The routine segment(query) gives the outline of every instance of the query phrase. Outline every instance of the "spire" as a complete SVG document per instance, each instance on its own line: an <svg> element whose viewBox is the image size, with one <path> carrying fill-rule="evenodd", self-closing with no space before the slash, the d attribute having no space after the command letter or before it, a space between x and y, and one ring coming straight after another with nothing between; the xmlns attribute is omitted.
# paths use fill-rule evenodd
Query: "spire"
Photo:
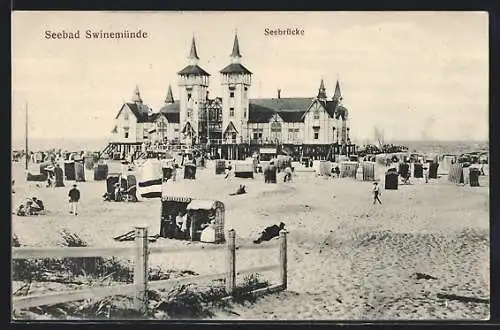
<svg viewBox="0 0 500 330"><path fill-rule="evenodd" d="M170 104L174 103L174 101L171 85L169 85L167 95L165 101L166 104Z"/></svg>
<svg viewBox="0 0 500 330"><path fill-rule="evenodd" d="M335 90L334 94L333 99L340 101L342 100L342 97L340 89L339 80L337 79Z"/></svg>
<svg viewBox="0 0 500 330"><path fill-rule="evenodd" d="M236 31L235 34L232 51L231 55L230 55L232 64L233 63L239 63L239 61L242 56L240 52L238 37Z"/></svg>
<svg viewBox="0 0 500 330"><path fill-rule="evenodd" d="M192 42L189 57L187 57L191 60L199 60L199 58L197 52L195 40L194 36L193 35Z"/></svg>
<svg viewBox="0 0 500 330"><path fill-rule="evenodd" d="M318 99L325 99L327 98L326 91L324 84L324 80L322 78L321 81L318 93Z"/></svg>
<svg viewBox="0 0 500 330"><path fill-rule="evenodd" d="M240 58L242 57L240 51L239 47L239 43L237 34L235 34L233 46L231 57L236 57Z"/></svg>
<svg viewBox="0 0 500 330"><path fill-rule="evenodd" d="M136 85L136 87L134 91L134 96L133 94L132 102L138 103L142 103L143 102L141 98L138 85Z"/></svg>

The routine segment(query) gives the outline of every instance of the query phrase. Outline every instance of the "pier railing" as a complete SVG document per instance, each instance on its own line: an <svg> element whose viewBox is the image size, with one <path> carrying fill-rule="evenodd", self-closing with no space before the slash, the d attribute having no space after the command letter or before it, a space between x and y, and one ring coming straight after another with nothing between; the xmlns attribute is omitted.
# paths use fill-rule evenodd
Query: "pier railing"
<svg viewBox="0 0 500 330"><path fill-rule="evenodd" d="M236 285L236 276L273 270L280 270L280 282L248 293L258 295L268 292L287 290L287 231L281 230L279 238L279 258L275 264L236 270L236 250L260 250L277 248L276 244L246 245L236 245L236 234L234 230L228 231L228 239L225 245L206 245L183 247L148 247L148 232L147 227L135 227L135 247L107 247L103 248L91 247L73 247L39 248L20 247L12 249L12 259L20 259L54 257L69 257L73 258L88 257L123 256L134 255L134 263L133 284L125 284L90 288L52 293L13 297L13 310L24 309L37 306L51 305L94 298L102 298L119 295L134 296L134 308L144 313L147 309L148 299L147 291L152 288L163 288L180 284L201 283L219 279L225 279L227 298L231 298L235 291ZM222 273L153 281L148 281L149 258L150 254L169 253L187 253L200 251L211 252L226 252L226 271Z"/></svg>

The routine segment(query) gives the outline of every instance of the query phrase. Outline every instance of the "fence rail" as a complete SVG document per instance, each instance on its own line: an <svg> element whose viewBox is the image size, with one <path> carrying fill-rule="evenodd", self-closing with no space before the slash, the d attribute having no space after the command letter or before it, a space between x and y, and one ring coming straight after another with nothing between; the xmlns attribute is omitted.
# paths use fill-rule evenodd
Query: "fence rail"
<svg viewBox="0 0 500 330"><path fill-rule="evenodd" d="M222 245L187 247L148 247L148 227L136 227L135 246L127 247L79 247L39 248L12 248L12 259L22 259L46 257L70 257L74 258L87 257L118 256L134 256L134 284L115 285L104 287L96 287L77 290L26 296L19 296L13 297L13 309L20 309L46 305L51 305L94 298L104 298L110 296L133 296L135 309L145 312L148 305L147 290L151 288L163 288L178 284L201 283L219 279L225 279L226 290L230 298L234 292L236 285L236 276L251 273L270 271L278 269L280 273L280 283L251 292L255 294L287 289L287 236L284 230L280 232L279 244L272 243L263 245L236 245L235 238L236 234L234 230L229 230L226 248ZM199 251L226 251L227 255L226 264L226 271L222 273L154 281L148 281L149 255L156 253L189 253ZM279 264L268 265L237 270L236 265L236 250L256 250L277 248L279 245Z"/></svg>

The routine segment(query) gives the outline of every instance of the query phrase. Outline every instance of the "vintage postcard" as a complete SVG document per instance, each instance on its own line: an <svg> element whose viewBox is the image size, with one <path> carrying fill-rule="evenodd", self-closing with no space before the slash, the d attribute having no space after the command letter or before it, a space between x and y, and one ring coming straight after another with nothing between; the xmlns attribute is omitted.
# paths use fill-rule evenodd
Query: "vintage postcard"
<svg viewBox="0 0 500 330"><path fill-rule="evenodd" d="M485 320L490 318L489 159L489 64L488 13L480 12L14 12L12 19L12 320L180 319L207 320Z"/></svg>

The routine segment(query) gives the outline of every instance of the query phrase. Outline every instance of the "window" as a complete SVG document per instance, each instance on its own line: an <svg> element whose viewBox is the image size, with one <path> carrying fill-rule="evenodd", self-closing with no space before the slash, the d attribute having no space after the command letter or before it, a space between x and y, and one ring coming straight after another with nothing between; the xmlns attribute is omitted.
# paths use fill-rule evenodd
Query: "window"
<svg viewBox="0 0 500 330"><path fill-rule="evenodd" d="M234 98L234 91L230 91L230 95L229 93L230 98Z"/></svg>
<svg viewBox="0 0 500 330"><path fill-rule="evenodd" d="M123 114L123 119L126 121L130 120L129 119L129 111L125 110Z"/></svg>
<svg viewBox="0 0 500 330"><path fill-rule="evenodd" d="M127 139L129 138L129 129L128 127L124 127L124 138Z"/></svg>
<svg viewBox="0 0 500 330"><path fill-rule="evenodd" d="M253 129L252 132L253 138L254 140L261 139L263 134L263 129Z"/></svg>
<svg viewBox="0 0 500 330"><path fill-rule="evenodd" d="M247 110L245 107L244 112L244 118L248 117L247 116Z"/></svg>
<svg viewBox="0 0 500 330"><path fill-rule="evenodd" d="M187 117L190 118L192 117L192 112L193 110L192 109L188 109L187 112Z"/></svg>
<svg viewBox="0 0 500 330"><path fill-rule="evenodd" d="M229 112L229 116L232 117L234 117L234 109L235 111L234 107L231 107Z"/></svg>
<svg viewBox="0 0 500 330"><path fill-rule="evenodd" d="M191 99L192 95L191 91L188 91L187 93L187 97L188 101Z"/></svg>
<svg viewBox="0 0 500 330"><path fill-rule="evenodd" d="M175 128L174 131L176 133L180 132L179 131L179 128Z"/></svg>
<svg viewBox="0 0 500 330"><path fill-rule="evenodd" d="M297 128L289 128L288 131L288 137L289 141L297 141L299 137L299 131L301 131Z"/></svg>
<svg viewBox="0 0 500 330"><path fill-rule="evenodd" d="M314 119L317 120L320 118L319 110L316 108L314 111Z"/></svg>
<svg viewBox="0 0 500 330"><path fill-rule="evenodd" d="M314 133L314 138L315 140L319 139L319 127L313 127Z"/></svg>

